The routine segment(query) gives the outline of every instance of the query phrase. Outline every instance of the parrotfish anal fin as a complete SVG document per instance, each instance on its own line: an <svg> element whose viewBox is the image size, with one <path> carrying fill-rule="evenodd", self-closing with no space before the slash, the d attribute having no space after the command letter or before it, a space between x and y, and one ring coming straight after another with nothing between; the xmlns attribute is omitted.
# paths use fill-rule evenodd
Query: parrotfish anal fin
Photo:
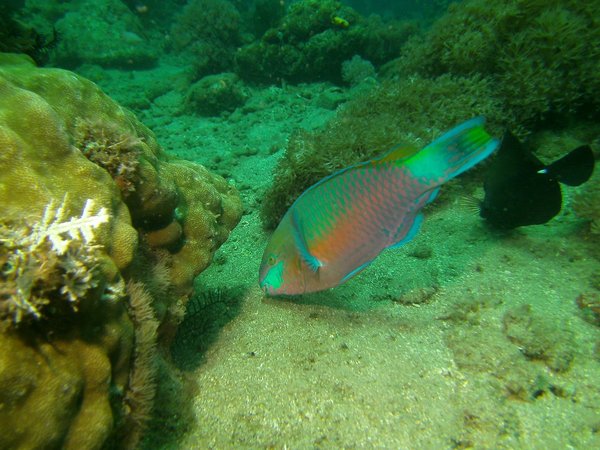
<svg viewBox="0 0 600 450"><path fill-rule="evenodd" d="M291 218L294 240L295 244L301 258L313 272L317 272L319 268L323 266L323 263L317 258L311 254L308 248L300 219L296 210L292 210Z"/></svg>
<svg viewBox="0 0 600 450"><path fill-rule="evenodd" d="M411 219L407 219L408 223L402 227L397 232L395 239L401 239L392 244L387 248L397 248L409 242L415 237L418 232L423 221L424 217L420 212ZM405 234L403 231L408 225L409 227L408 231Z"/></svg>

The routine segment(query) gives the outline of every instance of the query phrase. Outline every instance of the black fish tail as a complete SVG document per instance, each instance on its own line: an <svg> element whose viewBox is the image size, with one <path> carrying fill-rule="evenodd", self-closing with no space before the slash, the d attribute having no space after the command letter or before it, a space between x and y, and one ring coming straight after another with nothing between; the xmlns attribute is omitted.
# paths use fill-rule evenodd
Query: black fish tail
<svg viewBox="0 0 600 450"><path fill-rule="evenodd" d="M563 157L549 165L544 170L551 178L569 186L579 186L591 177L594 167L594 156L591 148L587 145L583 145L573 150Z"/></svg>

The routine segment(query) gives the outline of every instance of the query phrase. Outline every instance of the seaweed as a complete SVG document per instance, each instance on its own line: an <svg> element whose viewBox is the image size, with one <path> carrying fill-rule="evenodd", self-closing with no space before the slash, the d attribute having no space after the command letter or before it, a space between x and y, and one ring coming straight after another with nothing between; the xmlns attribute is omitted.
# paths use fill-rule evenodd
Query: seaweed
<svg viewBox="0 0 600 450"><path fill-rule="evenodd" d="M74 134L75 146L91 161L103 168L109 173L125 197L135 190L135 185L139 179L138 169L140 157L142 153L140 146L143 141L132 132L126 134L115 125L108 122L76 119Z"/></svg>
<svg viewBox="0 0 600 450"><path fill-rule="evenodd" d="M424 76L433 77L448 73L456 75L477 75L494 80L496 97L502 102L507 124L522 137L540 128L543 122L578 113L598 115L598 98L594 94L600 87L600 81L596 75L600 69L600 4L596 2L579 2L571 0L533 1L499 1L492 4L482 0L470 0L451 5L446 15L436 22L426 34L414 39L403 48L403 54L396 67L397 73L403 76L417 73Z"/></svg>
<svg viewBox="0 0 600 450"><path fill-rule="evenodd" d="M573 202L573 208L576 214L581 217L590 221L590 227L589 229L592 235L596 240L600 239L600 170L596 168L595 172L590 180L585 184L581 188L575 196ZM598 252L598 257L600 257L600 252Z"/></svg>
<svg viewBox="0 0 600 450"><path fill-rule="evenodd" d="M401 47L408 37L416 31L415 23L407 21L385 21L375 15L365 18L352 9L337 1L331 0L317 2L313 0L301 0L291 5L287 13L275 27L267 29L259 40L250 43L240 48L235 55L237 71L244 80L259 83L269 83L283 81L297 83L324 80L342 82L341 66L343 62L357 54L377 66L399 55Z"/></svg>
<svg viewBox="0 0 600 450"><path fill-rule="evenodd" d="M232 65L235 51L241 42L241 17L239 12L230 2L223 0L191 0L176 17L171 29L171 44L174 51L186 57L193 68L192 81L198 80L204 76L229 70Z"/></svg>

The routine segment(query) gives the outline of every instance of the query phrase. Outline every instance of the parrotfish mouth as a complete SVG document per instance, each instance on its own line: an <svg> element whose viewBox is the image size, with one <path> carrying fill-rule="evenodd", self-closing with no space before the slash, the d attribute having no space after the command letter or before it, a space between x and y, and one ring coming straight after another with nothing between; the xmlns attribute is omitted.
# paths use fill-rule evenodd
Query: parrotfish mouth
<svg viewBox="0 0 600 450"><path fill-rule="evenodd" d="M281 289L283 282L283 267L284 269L283 261L279 261L278 263L268 269L262 278L259 282L261 288L265 294L270 295L276 295L275 291Z"/></svg>
<svg viewBox="0 0 600 450"><path fill-rule="evenodd" d="M262 282L260 282L259 285L264 294L268 295L272 295L272 287Z"/></svg>
<svg viewBox="0 0 600 450"><path fill-rule="evenodd" d="M259 280L259 286L260 288L266 296L271 297L276 296L278 295L276 291L277 290L276 286L274 286L272 281L273 281L272 277L269 277L269 272L267 272L267 273L263 279ZM276 278L275 281L277 281Z"/></svg>

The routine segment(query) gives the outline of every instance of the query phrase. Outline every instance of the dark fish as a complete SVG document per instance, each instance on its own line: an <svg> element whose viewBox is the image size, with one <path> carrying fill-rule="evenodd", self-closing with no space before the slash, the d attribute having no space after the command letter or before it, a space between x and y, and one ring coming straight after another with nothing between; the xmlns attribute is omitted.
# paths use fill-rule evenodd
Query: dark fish
<svg viewBox="0 0 600 450"><path fill-rule="evenodd" d="M480 216L499 229L511 229L521 226L546 223L560 212L562 203L561 183L571 186L577 186L590 179L594 166L594 158L591 148L586 145L578 147L565 156L549 165L544 164L518 141L510 132L506 132L499 149L487 172L484 183L485 197L480 206Z"/></svg>

